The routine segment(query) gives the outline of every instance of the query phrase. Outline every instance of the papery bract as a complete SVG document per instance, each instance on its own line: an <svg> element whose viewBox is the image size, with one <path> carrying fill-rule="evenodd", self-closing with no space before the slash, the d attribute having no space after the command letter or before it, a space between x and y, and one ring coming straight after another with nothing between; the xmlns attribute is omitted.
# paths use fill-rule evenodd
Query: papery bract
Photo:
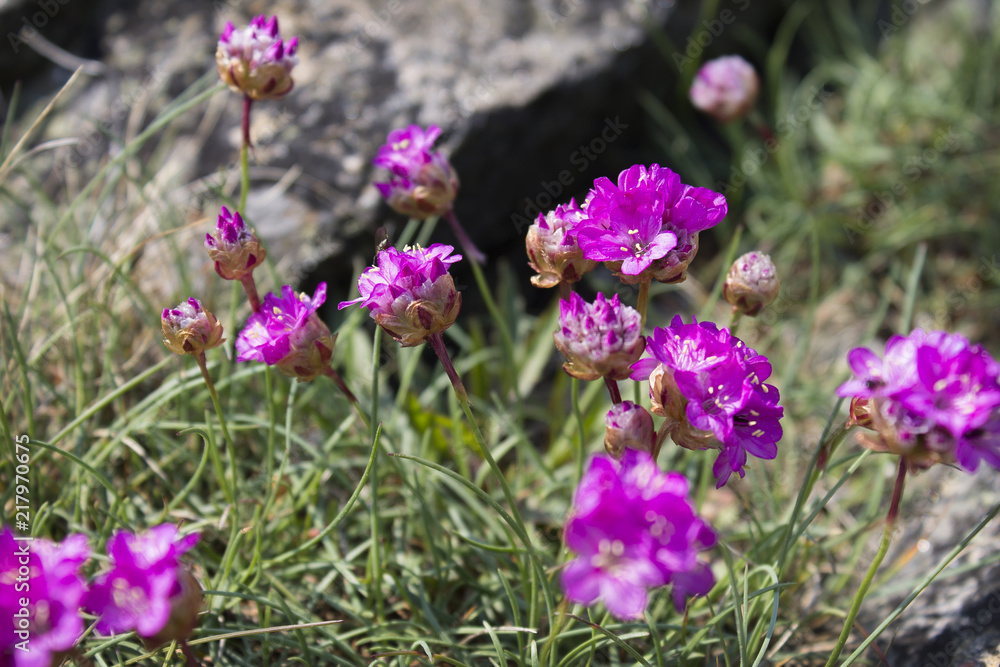
<svg viewBox="0 0 1000 667"><path fill-rule="evenodd" d="M165 346L175 354L198 356L224 342L222 326L211 312L204 310L198 299L191 298L172 309L164 309L161 314L161 327Z"/></svg>
<svg viewBox="0 0 1000 667"><path fill-rule="evenodd" d="M526 238L526 247L530 266L539 274L531 278L532 283L537 287L547 288L554 287L562 283L572 284L580 280L583 275L597 267L597 261L585 258L576 238L576 227L586 217L584 212L573 199L569 204L557 206L555 210L539 215L538 219L529 228Z"/></svg>
<svg viewBox="0 0 1000 667"><path fill-rule="evenodd" d="M218 42L216 57L217 68L221 79L234 91L245 95L255 100L280 99L293 89L294 83L290 73L297 63L298 38L294 37L285 43L280 36L277 17L268 18L264 15L253 18L247 27L238 30L231 22L227 22Z"/></svg>

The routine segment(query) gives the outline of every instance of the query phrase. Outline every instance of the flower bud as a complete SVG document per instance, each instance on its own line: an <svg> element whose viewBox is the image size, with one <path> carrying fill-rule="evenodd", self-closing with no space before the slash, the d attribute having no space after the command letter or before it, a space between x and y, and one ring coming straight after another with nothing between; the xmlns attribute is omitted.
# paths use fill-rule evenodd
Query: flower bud
<svg viewBox="0 0 1000 667"><path fill-rule="evenodd" d="M775 267L768 255L754 251L744 254L733 263L723 287L723 297L731 304L733 311L754 317L765 307L774 301L778 294L780 286Z"/></svg>
<svg viewBox="0 0 1000 667"><path fill-rule="evenodd" d="M241 280L251 275L254 269L265 261L266 252L263 246L252 230L246 226L239 211L231 212L223 205L217 220L217 227L212 233L206 234L206 246L219 276L226 280Z"/></svg>
<svg viewBox="0 0 1000 667"><path fill-rule="evenodd" d="M645 408L630 401L624 401L613 406L606 416L606 431L604 443L607 451L613 458L620 458L625 448L633 449L652 454L655 447L656 434L652 417Z"/></svg>
<svg viewBox="0 0 1000 667"><path fill-rule="evenodd" d="M376 182L375 186L394 210L411 218L422 219L442 215L449 210L458 192L459 184L457 175L446 157L441 152L430 150L442 129L432 124L425 133L418 125L411 125L406 128L393 130L373 161L374 166L388 169L391 173L389 182Z"/></svg>
<svg viewBox="0 0 1000 667"><path fill-rule="evenodd" d="M578 294L572 293L569 301L560 301L560 329L554 335L555 345L567 360L563 367L566 372L572 376L584 380L593 380L604 377L616 381L628 378L631 373L630 365L639 359L645 349L646 341L641 334L641 318L636 310L628 306L621 305L617 294L608 302L600 292L593 304L587 304Z"/></svg>
<svg viewBox="0 0 1000 667"><path fill-rule="evenodd" d="M751 65L740 56L727 56L706 62L697 73L689 92L691 102L695 107L712 116L721 123L726 123L743 118L752 108L758 95L760 84L758 76Z"/></svg>
<svg viewBox="0 0 1000 667"><path fill-rule="evenodd" d="M224 342L222 326L211 312L203 310L199 301L190 297L187 302L179 304L175 309L164 309L161 316L161 325L166 347L175 354L199 356L207 350L219 346Z"/></svg>
<svg viewBox="0 0 1000 667"><path fill-rule="evenodd" d="M582 249L578 245L575 232L576 225L587 216L577 205L574 199L569 204L557 206L555 210L545 214L539 214L538 220L530 226L526 238L526 248L530 265L539 275L531 277L532 284L541 288L551 288L563 283L571 284L580 280L584 274L596 268L597 262L584 257Z"/></svg>
<svg viewBox="0 0 1000 667"><path fill-rule="evenodd" d="M265 16L256 16L246 28L238 30L229 21L220 36L216 56L217 66L220 77L235 92L249 96L252 100L280 99L293 89L294 83L290 73L298 61L296 54L299 39L295 36L286 43L281 40L276 16L268 20Z"/></svg>
<svg viewBox="0 0 1000 667"><path fill-rule="evenodd" d="M204 598L201 588L197 581L187 568L181 565L177 570L177 584L180 590L169 598L170 614L166 624L161 630L149 637L142 637L144 646L148 650L154 650L169 642L182 640L188 638L197 624L198 616L203 606Z"/></svg>

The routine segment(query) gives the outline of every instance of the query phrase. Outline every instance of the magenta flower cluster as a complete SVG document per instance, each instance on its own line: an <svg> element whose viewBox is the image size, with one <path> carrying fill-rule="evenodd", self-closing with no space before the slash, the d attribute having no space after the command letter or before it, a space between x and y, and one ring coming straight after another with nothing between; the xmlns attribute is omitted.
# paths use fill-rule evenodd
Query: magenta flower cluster
<svg viewBox="0 0 1000 667"><path fill-rule="evenodd" d="M339 303L339 310L356 303L369 309L371 318L405 347L418 345L431 335L440 333L453 324L460 308L461 298L448 271L451 265L462 259L462 255L452 255L453 246L434 244L426 248L410 246L402 250L390 247L378 252L376 266L365 268L358 280L360 297Z"/></svg>
<svg viewBox="0 0 1000 667"><path fill-rule="evenodd" d="M622 619L640 619L646 607L649 589L670 584L677 609L683 609L687 596L707 594L715 582L709 567L698 559L699 552L714 545L717 537L706 522L697 516L688 495L688 484L681 474L661 472L649 453L626 448L619 462L602 454L593 458L577 489L570 518L565 529L565 544L578 555L562 572L562 585L567 597L572 601L587 605L602 601L611 613Z"/></svg>
<svg viewBox="0 0 1000 667"><path fill-rule="evenodd" d="M8 527L0 533L0 609L5 620L0 631L0 664L18 667L49 667L55 659L73 647L85 628L78 612L85 593L85 584L78 571L90 554L86 536L79 534L68 537L60 545L40 538L29 541L17 541Z"/></svg>
<svg viewBox="0 0 1000 667"><path fill-rule="evenodd" d="M574 291L568 300L560 301L560 328L554 335L555 345L567 360L563 369L573 377L589 381L604 378L615 381L628 378L631 372L630 365L639 359L645 347L645 341L642 335L640 314L633 308L621 304L616 293L609 301L600 292L592 304L588 303Z"/></svg>
<svg viewBox="0 0 1000 667"><path fill-rule="evenodd" d="M96 630L108 634L135 631L145 639L173 630L168 639L185 638L194 626L201 598L200 588L178 559L198 541L198 534L180 537L176 525L164 524L137 535L121 530L107 542L113 568L98 577L89 590L79 570L91 554L85 534L72 534L58 544L42 538L19 541L7 527L0 534L0 609L8 620L0 631L0 664L18 667L47 667L59 663L83 633L84 625L78 611L82 608L98 617Z"/></svg>
<svg viewBox="0 0 1000 667"><path fill-rule="evenodd" d="M924 468L936 462L957 464L969 472L975 471L983 460L1000 469L1000 365L984 350L958 334L917 329L907 336L894 336L887 342L883 359L865 347L854 348L848 355L848 361L855 377L838 388L838 395L865 402L866 425L877 431L881 441L875 447L903 455L910 469Z"/></svg>
<svg viewBox="0 0 1000 667"><path fill-rule="evenodd" d="M620 173L617 185L605 177L596 179L585 203L586 219L577 226L578 242L586 258L604 262L626 282L638 282L637 276L645 275L662 282L679 282L686 277L686 269L697 250L697 233L717 225L727 215L728 207L724 196L711 190L684 185L673 171L654 164L650 166L636 165Z"/></svg>
<svg viewBox="0 0 1000 667"><path fill-rule="evenodd" d="M763 459L775 459L782 430L779 419L783 416L778 390L765 382L771 374L771 367L766 357L759 354L724 328L720 329L710 322L694 322L686 325L677 315L669 328L656 328L648 339L647 349L654 356L633 364L632 380L648 379L654 411L668 418L665 425L675 443L692 449L717 448L721 451L713 467L718 487L723 486L734 472L743 477L748 454Z"/></svg>
<svg viewBox="0 0 1000 667"><path fill-rule="evenodd" d="M217 67L220 76L234 91L244 94L253 99L278 99L290 92L294 84L290 73L297 63L298 37L293 37L285 43L281 38L277 17L255 16L247 27L238 30L231 22L227 22L219 38L216 55Z"/></svg>
<svg viewBox="0 0 1000 667"><path fill-rule="evenodd" d="M431 150L441 131L440 127L432 125L425 131L417 125L411 125L405 128L391 131L385 144L381 146L373 162L375 166L387 169L390 173L389 182L376 182L375 186L393 209L410 217L422 219L435 215L442 215L449 209L458 192L458 178L448 160L441 152Z"/></svg>

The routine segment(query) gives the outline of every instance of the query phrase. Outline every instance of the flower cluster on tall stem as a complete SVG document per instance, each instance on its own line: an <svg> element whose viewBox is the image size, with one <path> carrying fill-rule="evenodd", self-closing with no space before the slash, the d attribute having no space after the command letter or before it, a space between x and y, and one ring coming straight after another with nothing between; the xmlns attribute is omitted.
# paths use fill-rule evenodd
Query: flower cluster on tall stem
<svg viewBox="0 0 1000 667"><path fill-rule="evenodd" d="M480 264L484 263L485 257L472 242L454 214L453 202L457 195L459 186L458 175L443 152L431 150L442 130L438 125L432 125L425 131L417 125L411 125L405 128L392 130L374 158L373 164L389 171L389 180L385 182L375 182L375 186L393 209L409 217L422 220L434 216L441 216L446 220L467 255Z"/></svg>
<svg viewBox="0 0 1000 667"><path fill-rule="evenodd" d="M568 288L597 266L597 261L585 258L576 238L576 228L587 216L572 198L569 204L557 206L554 210L544 214L540 213L537 220L529 227L526 238L526 249L530 266L538 275L532 276L531 281L536 287L547 288L559 286L561 290L561 298L569 300Z"/></svg>
<svg viewBox="0 0 1000 667"><path fill-rule="evenodd" d="M217 68L221 79L233 90L253 100L280 99L292 90L294 83L290 73L297 63L298 38L294 37L286 42L282 41L276 16L269 18L262 15L252 19L249 25L238 30L231 22L227 22L219 38L216 55Z"/></svg>
<svg viewBox="0 0 1000 667"><path fill-rule="evenodd" d="M855 377L838 387L838 395L852 399L852 413L869 432L858 436L862 443L872 449L899 454L911 472L927 468L935 463L954 464L973 473L983 461L1000 470L1000 365L983 349L959 334L917 329L907 336L894 336L886 344L883 358L865 347L854 348L847 357Z"/></svg>
<svg viewBox="0 0 1000 667"><path fill-rule="evenodd" d="M760 87L760 80L752 65L739 56L724 56L707 62L700 68L691 86L689 93L692 104L700 110L712 116L720 123L727 123L743 118L754 106Z"/></svg>
<svg viewBox="0 0 1000 667"><path fill-rule="evenodd" d="M260 311L260 301L253 276L253 271L265 261L266 250L254 233L245 223L239 211L230 212L226 207L222 205L216 227L211 233L207 233L205 243L217 273L224 280L239 280L244 288L254 312Z"/></svg>
<svg viewBox="0 0 1000 667"><path fill-rule="evenodd" d="M699 552L715 545L715 534L705 521L698 517L688 496L688 483L679 473L662 473L649 453L626 448L619 461L600 455L593 458L576 491L570 517L565 528L565 543L578 556L562 570L562 585L568 599L588 606L601 600L611 613L622 619L639 619L646 609L649 589L670 584L677 610L683 609L688 596L707 594L714 584L714 578L707 564L699 560Z"/></svg>
<svg viewBox="0 0 1000 667"><path fill-rule="evenodd" d="M734 472L743 477L748 454L763 459L775 459L782 430L779 420L783 415L778 389L764 382L770 377L771 367L769 361L725 329L708 322L685 324L678 315L669 327L655 329L646 346L653 356L633 364L632 379L649 381L653 412L667 418L661 426L678 445L691 449L718 448L719 454L713 467L718 487L723 486Z"/></svg>

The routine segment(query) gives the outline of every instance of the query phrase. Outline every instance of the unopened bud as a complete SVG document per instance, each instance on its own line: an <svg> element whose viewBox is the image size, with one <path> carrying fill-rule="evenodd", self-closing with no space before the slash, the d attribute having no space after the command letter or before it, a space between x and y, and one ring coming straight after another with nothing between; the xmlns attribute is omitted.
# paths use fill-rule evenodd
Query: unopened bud
<svg viewBox="0 0 1000 667"><path fill-rule="evenodd" d="M175 309L164 309L161 316L161 325L164 338L164 343L169 350L177 354L198 356L207 350L219 346L224 342L222 326L212 313L204 310L198 300L190 297L187 302L180 304Z"/></svg>
<svg viewBox="0 0 1000 667"><path fill-rule="evenodd" d="M642 451L652 454L655 446L656 434L651 414L645 408L630 401L625 401L613 406L606 416L606 433L604 442L607 453L616 458L620 458L626 448Z"/></svg>
<svg viewBox="0 0 1000 667"><path fill-rule="evenodd" d="M778 295L780 284L775 267L769 256L763 253L753 251L742 256L733 263L723 287L724 298L732 305L732 310L750 316L755 316L766 306L773 302Z"/></svg>

